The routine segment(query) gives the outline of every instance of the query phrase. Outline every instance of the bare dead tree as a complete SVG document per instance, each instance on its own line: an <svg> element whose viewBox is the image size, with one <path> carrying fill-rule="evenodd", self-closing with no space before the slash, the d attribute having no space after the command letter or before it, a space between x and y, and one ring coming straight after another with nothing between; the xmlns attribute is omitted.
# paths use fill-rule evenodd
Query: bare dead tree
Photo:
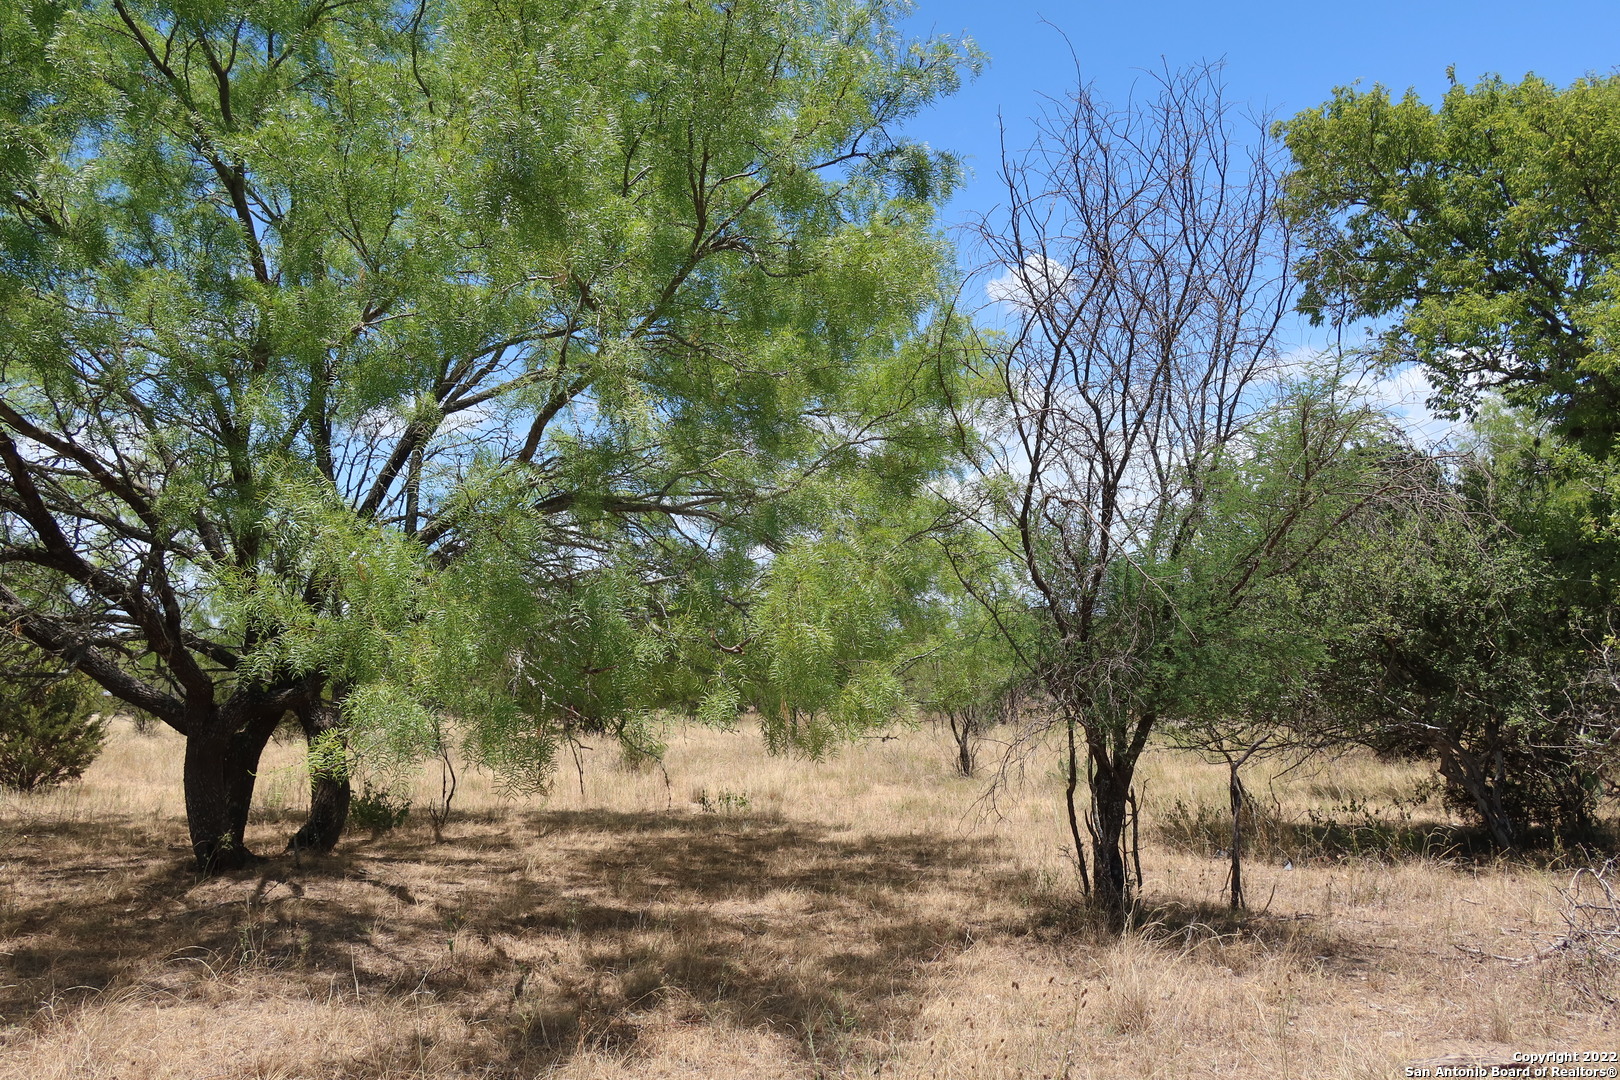
<svg viewBox="0 0 1620 1080"><path fill-rule="evenodd" d="M1236 442L1267 409L1266 383L1277 367L1276 334L1290 304L1286 232L1274 209L1278 172L1260 120L1242 120L1223 96L1217 67L1151 75L1148 94L1116 111L1085 87L1046 108L1029 149L1002 153L1006 205L977 227L991 264L1004 272L989 284L989 296L1009 315L1009 330L991 350L1000 382L999 410L978 461L987 498L982 511L1025 576L1047 631L1038 670L1068 744L1069 810L1077 856L1083 856L1076 791L1089 787L1088 827L1098 901L1121 922L1130 902L1126 833L1136 765L1161 717L1167 653L1196 644L1172 580L1200 538L1213 476L1227 465ZM1230 560L1218 590L1230 608L1261 580L1301 516L1284 512Z"/></svg>

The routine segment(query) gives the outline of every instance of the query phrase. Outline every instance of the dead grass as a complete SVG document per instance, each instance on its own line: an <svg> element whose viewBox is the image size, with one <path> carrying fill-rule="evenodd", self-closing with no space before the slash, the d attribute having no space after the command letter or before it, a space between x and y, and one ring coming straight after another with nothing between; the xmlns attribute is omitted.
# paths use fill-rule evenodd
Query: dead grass
<svg viewBox="0 0 1620 1080"><path fill-rule="evenodd" d="M863 743L820 765L766 757L753 737L676 730L664 769L627 766L606 749L582 754L583 788L568 762L549 800L503 801L487 778L466 771L441 844L419 808L440 790L433 767L421 776L407 825L383 836L350 838L332 858L271 858L253 872L204 882L190 872L179 806L177 739L120 730L83 784L39 797L0 796L0 1078L739 1077L1388 1077L1414 1058L1533 1049L1615 1049L1613 991L1549 962L1509 963L1558 930L1559 870L1460 859L1458 847L1413 847L1410 837L1455 829L1434 807L1406 805L1412 770L1359 757L1249 785L1264 796L1275 841L1249 869L1254 912L1235 918L1222 907L1225 866L1209 849L1224 794L1224 771L1170 754L1150 760L1144 799L1144 902L1124 940L1099 936L1075 893L1054 770L1034 761L987 813L983 783L952 776L948 741L927 730ZM275 746L265 766L250 839L262 851L277 851L304 804L298 747Z"/></svg>

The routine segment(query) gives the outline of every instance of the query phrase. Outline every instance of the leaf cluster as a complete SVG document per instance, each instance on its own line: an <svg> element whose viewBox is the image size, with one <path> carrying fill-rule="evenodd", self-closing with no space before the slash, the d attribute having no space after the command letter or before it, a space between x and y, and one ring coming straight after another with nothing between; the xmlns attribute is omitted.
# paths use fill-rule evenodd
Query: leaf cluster
<svg viewBox="0 0 1620 1080"><path fill-rule="evenodd" d="M1620 402L1613 348L1616 260L1620 245L1615 185L1620 174L1620 78L1590 76L1562 89L1530 75L1516 84L1490 77L1473 86L1454 85L1437 106L1426 105L1411 91L1398 98L1383 87L1337 89L1331 101L1276 126L1296 164L1286 183L1285 206L1305 249L1296 266L1305 287L1300 306L1319 323L1381 322L1378 355L1386 363L1422 361L1435 387L1435 404L1455 415L1477 405L1483 392L1497 388L1518 403L1536 405L1568 439L1599 457L1610 454Z"/></svg>
<svg viewBox="0 0 1620 1080"><path fill-rule="evenodd" d="M105 718L94 713L103 700L97 688L79 674L64 670L26 647L13 645L6 649L6 666L0 681L0 785L22 792L41 791L80 777L101 752L106 738Z"/></svg>

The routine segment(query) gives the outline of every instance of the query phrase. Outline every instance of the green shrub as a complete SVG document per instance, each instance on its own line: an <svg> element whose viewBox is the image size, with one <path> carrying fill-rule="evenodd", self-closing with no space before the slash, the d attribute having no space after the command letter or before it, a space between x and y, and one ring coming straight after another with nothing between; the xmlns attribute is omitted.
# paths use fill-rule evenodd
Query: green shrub
<svg viewBox="0 0 1620 1080"><path fill-rule="evenodd" d="M369 830L374 833L388 832L403 824L411 809L411 802L406 796L394 793L386 789L375 789L368 786L353 797L349 807L349 821L357 827Z"/></svg>
<svg viewBox="0 0 1620 1080"><path fill-rule="evenodd" d="M706 789L699 791L697 800L703 812L727 815L747 814L751 807L751 799L748 794L721 789L712 795Z"/></svg>
<svg viewBox="0 0 1620 1080"><path fill-rule="evenodd" d="M32 674L0 681L0 785L23 792L42 790L80 777L100 753L105 743L106 727L104 720L90 711L100 698L92 684L79 675L52 677Z"/></svg>

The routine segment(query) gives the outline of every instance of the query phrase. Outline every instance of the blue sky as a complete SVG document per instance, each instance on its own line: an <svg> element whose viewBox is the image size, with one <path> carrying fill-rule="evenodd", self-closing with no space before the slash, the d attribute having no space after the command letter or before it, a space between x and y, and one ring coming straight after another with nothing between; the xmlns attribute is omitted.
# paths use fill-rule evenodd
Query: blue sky
<svg viewBox="0 0 1620 1080"><path fill-rule="evenodd" d="M1095 82L1109 100L1121 101L1144 69L1223 58L1230 97L1283 117L1326 100L1336 85L1379 82L1401 90L1414 86L1426 100L1436 100L1446 87L1445 68L1454 63L1459 80L1469 83L1490 72L1516 79L1531 71L1562 86L1588 72L1608 74L1620 67L1620 4L1612 0L1547 0L1529 3L1363 0L1357 3L1196 3L1183 0L1112 0L1108 3L1019 0L919 0L904 28L915 37L933 33L970 36L991 58L986 70L954 97L907 125L911 136L966 155L975 175L948 210L948 217L987 207L994 198L998 113L1006 119L1015 146L1042 93L1061 94L1074 83L1071 43L1085 79ZM1042 18L1063 29L1067 44Z"/></svg>
<svg viewBox="0 0 1620 1080"><path fill-rule="evenodd" d="M1185 0L1115 0L1109 3L1038 0L919 0L904 28L911 36L966 35L990 56L984 72L954 96L908 124L908 135L967 157L969 181L945 209L944 225L990 210L998 199L999 119L1005 120L1009 147L1024 145L1042 94L1061 95L1080 77L1095 84L1106 99L1119 104L1147 69L1223 59L1228 98L1281 118L1322 103L1337 85L1381 83L1397 91L1413 88L1431 103L1446 91L1448 64L1465 84L1492 73L1516 80L1530 71L1560 86L1588 73L1608 75L1620 69L1620 1L1558 0L1528 3L1364 0L1358 3L1196 3ZM1430 438L1443 438L1452 426L1433 420L1421 404L1427 388L1418 371L1391 374L1374 392ZM1289 332L1289 346L1327 345L1332 335L1298 320Z"/></svg>

